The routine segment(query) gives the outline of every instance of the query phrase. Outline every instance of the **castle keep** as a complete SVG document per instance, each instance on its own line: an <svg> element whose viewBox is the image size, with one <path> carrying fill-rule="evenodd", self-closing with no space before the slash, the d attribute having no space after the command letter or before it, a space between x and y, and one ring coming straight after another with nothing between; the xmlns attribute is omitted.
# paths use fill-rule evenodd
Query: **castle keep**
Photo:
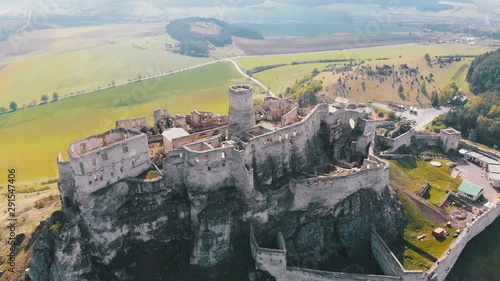
<svg viewBox="0 0 500 281"><path fill-rule="evenodd" d="M59 154L60 191L63 207L68 217L81 217L84 226L103 264L112 264L126 245L160 240L167 244L177 239L188 242L189 258L182 262L201 267L212 267L229 262L237 253L234 242L239 237L246 237L248 250L254 258L256 270L273 274L288 272L277 279L288 275L295 280L316 274L301 269L313 256L327 258L341 248L350 255L355 255L359 247L369 248L372 226L387 240L395 239L403 218L401 210L387 187L389 173L388 164L373 155L376 128L371 109L339 98L332 104L320 104L311 108L300 108L293 100L266 97L263 108L253 108L253 88L248 85L234 85L229 88L230 107L228 116L195 111L189 116L173 116L166 110L155 110L154 125L150 127L145 118L118 121L116 129L71 144L68 150L69 159L66 163ZM303 240L301 234L289 226L297 224L323 228L317 232L332 232L328 246L321 241L310 250L295 249ZM124 219L118 222L109 217L92 222L98 203ZM316 225L316 218L331 217L341 221L329 227ZM267 251L258 244L271 245L278 234L278 249ZM290 218L307 215L315 212L315 217L287 223ZM357 223L355 228L351 227L350 216L356 216ZM387 210L396 206L392 211L376 211L383 207ZM258 259L270 259L270 263L264 263ZM118 251L115 246L121 244L123 249ZM127 214L135 219L126 219Z"/></svg>

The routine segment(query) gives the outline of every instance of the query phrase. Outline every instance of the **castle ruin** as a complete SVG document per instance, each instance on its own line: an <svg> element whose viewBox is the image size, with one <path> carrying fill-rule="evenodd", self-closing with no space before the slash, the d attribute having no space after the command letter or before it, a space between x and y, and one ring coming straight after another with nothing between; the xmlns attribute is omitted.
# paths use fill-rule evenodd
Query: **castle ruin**
<svg viewBox="0 0 500 281"><path fill-rule="evenodd" d="M173 241L183 241L189 258L180 262L205 269L229 263L241 251L234 244L239 237L246 237L247 253L253 257L258 278L263 271L280 281L289 275L295 280L306 280L306 276L326 274L300 269L310 266L311 260L325 260L339 252L354 256L362 249L369 251L371 232L376 231L387 240L395 239L404 220L401 208L387 186L389 174L388 164L373 155L376 128L371 109L340 98L332 104L320 104L314 107L301 109L295 102L287 99L266 98L263 108L253 108L253 88L248 85L234 85L229 88L230 105L228 118L196 111L188 118L173 116L166 110L154 112L155 124L151 128L143 118L119 122L114 130L73 143L68 149L69 158L67 162L58 156L61 199L66 216L81 223L72 226L92 239L90 261L98 255L100 264L109 265L114 263L128 246L131 252L135 243L155 243L160 240L169 245ZM290 225L310 227L327 236L304 240L304 235ZM151 142L162 142L161 161L158 166L152 161ZM258 244L274 245L276 236L278 240L277 249L267 251ZM300 250L301 244L313 241L318 243L308 250ZM325 225L317 224L319 218L325 222L329 219L337 223ZM123 268L116 271L115 275L125 274L127 270ZM263 267L261 259L270 259ZM55 257L60 259L67 265L68 261L62 257ZM289 219L302 217L287 224ZM95 220L98 214L105 217Z"/></svg>

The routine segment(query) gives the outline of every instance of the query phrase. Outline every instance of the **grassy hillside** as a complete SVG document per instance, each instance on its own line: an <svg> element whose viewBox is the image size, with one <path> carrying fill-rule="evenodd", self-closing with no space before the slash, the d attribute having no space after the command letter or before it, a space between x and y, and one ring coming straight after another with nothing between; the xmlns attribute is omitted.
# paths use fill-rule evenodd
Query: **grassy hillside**
<svg viewBox="0 0 500 281"><path fill-rule="evenodd" d="M0 115L0 134L4 137L0 138L0 170L4 171L9 167L15 167L18 171L18 181L27 181L42 178L54 178L57 174L56 164L55 160L58 152L63 152L66 156L66 149L71 142L105 131L114 127L115 121L129 117L146 116L152 121L152 113L155 108L168 108L172 114L186 114L195 109L213 111L226 115L228 111L228 86L234 83L248 82L234 68L231 63L218 63L213 65L199 68L163 78L154 79L72 98L7 114Z"/></svg>
<svg viewBox="0 0 500 281"><path fill-rule="evenodd" d="M431 104L431 91L439 91L454 83L465 93L471 95L465 76L470 65L472 58L465 58L460 61L454 61L441 67L436 57L447 55L477 55L489 50L483 47L455 44L451 44L426 46L420 45L391 46L376 48L296 55L264 56L238 59L238 63L248 70L267 66L278 66L253 75L267 85L271 86L272 91L277 94L285 94L288 87L292 88L295 83L311 73L315 69L321 72L311 79L322 82L322 89L317 95L319 100L331 101L340 95L347 97L350 101L361 102L372 100L386 103L392 101L410 105L416 105L428 108ZM366 71L369 66L376 73L378 67L391 66L392 75L367 75ZM416 69L418 74L406 75L402 65L407 65L409 69ZM352 58L354 64L361 64L361 66L342 68ZM432 59L432 65L428 64L424 58L427 52ZM426 94L421 92L422 81L425 81ZM404 93L399 95L398 90L399 85L404 86ZM293 64L298 62L310 62L302 64ZM328 63L324 60L339 61ZM401 81L394 82L395 78ZM342 83L338 84L340 78ZM432 73L433 78L429 79Z"/></svg>

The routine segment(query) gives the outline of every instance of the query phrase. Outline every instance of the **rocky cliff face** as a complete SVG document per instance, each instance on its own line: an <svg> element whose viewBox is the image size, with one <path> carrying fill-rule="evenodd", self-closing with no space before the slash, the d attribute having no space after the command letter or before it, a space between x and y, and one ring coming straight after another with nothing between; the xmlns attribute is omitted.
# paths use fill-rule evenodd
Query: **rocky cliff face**
<svg viewBox="0 0 500 281"><path fill-rule="evenodd" d="M304 156L295 160L287 169L270 160L254 168L255 192L250 198L233 186L209 189L186 186L172 186L167 178L151 182L136 179L126 179L91 193L82 190L66 188L62 199L64 211L55 213L50 220L41 224L31 238L30 244L33 248L31 265L25 280L44 281L93 280L247 280L253 264L249 242L249 225L253 225L259 245L268 248L276 248L276 233L282 232L287 249L287 266L318 268L339 258L370 256L369 235L371 226L375 226L379 234L389 243L399 235L404 223L404 218L401 206L388 187L382 194L372 190L368 181L366 187L333 205L311 202L305 210L291 211L294 197L289 186L290 178L300 175L302 171L313 173L328 161L320 138L316 138L308 147Z"/></svg>

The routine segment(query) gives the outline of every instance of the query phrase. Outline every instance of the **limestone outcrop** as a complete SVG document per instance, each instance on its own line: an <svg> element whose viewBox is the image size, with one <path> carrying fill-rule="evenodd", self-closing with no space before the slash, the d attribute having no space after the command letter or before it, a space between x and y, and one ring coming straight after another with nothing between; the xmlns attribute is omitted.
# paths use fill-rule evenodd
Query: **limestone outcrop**
<svg viewBox="0 0 500 281"><path fill-rule="evenodd" d="M373 155L376 128L370 109L343 100L298 111L298 115L283 122L255 124L251 86L237 85L230 88L229 125L194 135L176 134L175 130L167 136L172 145L166 152L160 168L151 162L150 142L159 141L137 131L120 128L73 143L68 150L69 162L58 157L60 194L63 210L41 225L29 243L34 245L31 266L25 280L180 280L243 280L276 277L287 265L296 276L299 267L318 269L332 260L344 257L370 256L370 241L372 226L389 243L399 235L404 223L402 208L388 187L388 164ZM281 106L281 101L274 101L283 114L293 106ZM258 264L268 264L263 273Z"/></svg>

